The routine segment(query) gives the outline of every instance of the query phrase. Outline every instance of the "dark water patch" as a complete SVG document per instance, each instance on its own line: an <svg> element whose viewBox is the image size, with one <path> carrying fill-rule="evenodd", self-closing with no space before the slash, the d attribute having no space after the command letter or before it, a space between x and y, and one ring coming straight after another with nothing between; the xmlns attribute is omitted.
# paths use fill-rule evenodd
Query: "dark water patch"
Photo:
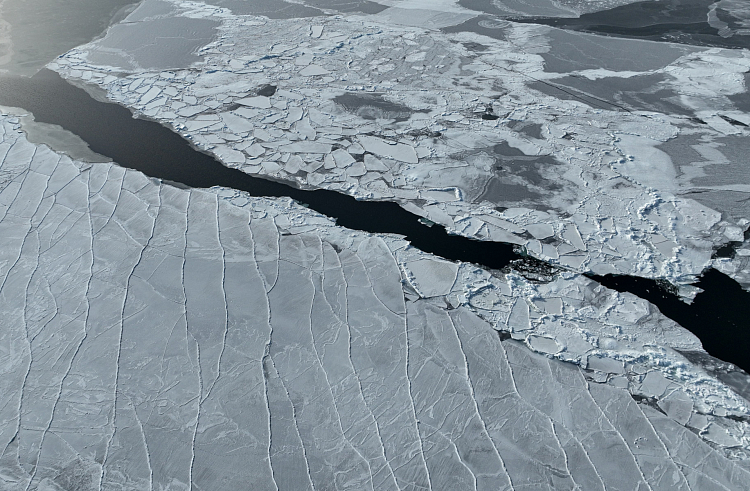
<svg viewBox="0 0 750 491"><path fill-rule="evenodd" d="M508 125L508 127L527 136L531 138L538 139L542 139L542 125L537 123L531 123L524 121L511 121Z"/></svg>
<svg viewBox="0 0 750 491"><path fill-rule="evenodd" d="M528 156L518 149L510 146L506 141L492 147L492 156L495 161L493 168L494 176L487 181L481 193L473 202L478 203L485 201L498 205L516 206L523 204L531 208L540 209L540 200L543 196L542 191L547 192L559 189L559 185L544 178L541 173L545 168L559 163L551 156Z"/></svg>
<svg viewBox="0 0 750 491"><path fill-rule="evenodd" d="M582 32L572 32L564 30L550 30L544 34L549 40L549 51L541 54L545 62L545 71L566 74L573 71L605 69L615 71L628 71L643 72L660 69L696 49L690 47L648 42L635 39L624 39L613 37L597 36Z"/></svg>
<svg viewBox="0 0 750 491"><path fill-rule="evenodd" d="M385 10L390 7L368 0L304 0L303 3L316 8L334 10L343 13L357 12L367 14L376 14Z"/></svg>
<svg viewBox="0 0 750 491"><path fill-rule="evenodd" d="M592 107L597 108L616 111L626 109L612 102L589 95L574 88L562 86L551 82L541 81L534 81L527 84L529 88L536 90L544 94L563 100L574 100L582 102Z"/></svg>
<svg viewBox="0 0 750 491"><path fill-rule="evenodd" d="M357 93L348 93L336 97L332 100L348 111L355 114L364 119L369 120L383 119L394 120L397 122L407 121L415 112L430 112L428 111L416 111L406 106L389 101L383 98L383 94Z"/></svg>
<svg viewBox="0 0 750 491"><path fill-rule="evenodd" d="M605 107L609 105L616 110L623 108L636 111L653 111L673 114L692 115L693 111L679 104L679 96L671 90L660 86L662 82L666 80L666 76L662 74L636 75L630 78L606 77L594 80L578 76L569 76L557 78L547 86L540 82L529 83L530 87L560 99L588 101L599 107Z"/></svg>
<svg viewBox="0 0 750 491"><path fill-rule="evenodd" d="M284 0L207 0L206 3L228 8L236 15L263 15L273 19L280 19L301 18L321 16L326 15L321 10L296 3L288 2Z"/></svg>
<svg viewBox="0 0 750 491"><path fill-rule="evenodd" d="M2 19L9 23L11 27L10 34L13 52L11 62L3 67L17 73L32 74L61 54L75 47L88 42L100 35L117 18L120 11L137 4L139 0L72 0L62 1L38 0L3 0L2 5Z"/></svg>
<svg viewBox="0 0 750 491"><path fill-rule="evenodd" d="M535 0L531 2L527 0L503 0L501 4L508 8L504 9L493 0L459 0L459 5L465 8L486 13L500 15L507 15L511 12L521 12L528 15L537 16L563 16L570 15L570 11L562 9L549 0Z"/></svg>
<svg viewBox="0 0 750 491"><path fill-rule="evenodd" d="M529 189L526 185L505 182L493 176L486 185L484 190L481 194L474 202L479 203L486 201L495 204L516 204L521 203L527 200L532 201L541 197L542 195Z"/></svg>
<svg viewBox="0 0 750 491"><path fill-rule="evenodd" d="M737 120L726 115L720 114L718 116L727 122L735 126L744 127L748 127L748 125L743 122Z"/></svg>
<svg viewBox="0 0 750 491"><path fill-rule="evenodd" d="M546 179L542 175L542 171L548 167L560 164L552 155L530 156L526 155L518 149L511 147L505 141L493 147L496 165L493 168L497 176L509 174L513 176L520 176L527 182L535 186L543 187L548 190L560 189L558 185Z"/></svg>
<svg viewBox="0 0 750 491"><path fill-rule="evenodd" d="M690 362L702 368L712 375L728 385L738 394L750 402L750 375L746 372L731 364L718 359L706 353L698 351L680 351Z"/></svg>
<svg viewBox="0 0 750 491"><path fill-rule="evenodd" d="M724 162L708 163L703 167L704 176L696 177L691 180L691 184L698 186L717 186L739 184L750 184L750 165L748 165L748 155L750 155L750 139L742 136L727 136L713 140L720 145L717 150L727 158ZM750 194L746 196L750 199Z"/></svg>
<svg viewBox="0 0 750 491"><path fill-rule="evenodd" d="M500 143L493 146L493 152L498 158L517 157L526 157L526 154L518 148L510 146L506 140Z"/></svg>
<svg viewBox="0 0 750 491"><path fill-rule="evenodd" d="M464 47L470 51L475 52L483 52L488 50L489 48L485 45L475 42L463 42L462 44Z"/></svg>
<svg viewBox="0 0 750 491"><path fill-rule="evenodd" d="M729 37L720 37L718 29L708 24L708 13L715 0L666 0L658 1L648 0L620 6L607 10L583 14L578 18L540 17L506 17L516 22L542 24L563 29L582 31L619 37L633 38L705 46L728 48L750 48L750 36L736 35Z"/></svg>
<svg viewBox="0 0 750 491"><path fill-rule="evenodd" d="M187 67L201 58L194 53L197 49L206 45L214 38L219 22L208 19L197 19L181 17L170 17L147 21L117 24L110 29L104 39L99 42L100 46L116 52L126 52L128 58L132 58L140 67L151 69L166 69Z"/></svg>
<svg viewBox="0 0 750 491"><path fill-rule="evenodd" d="M273 96L276 92L277 91L277 87L273 85L264 85L257 90L257 95L262 96L269 97Z"/></svg>
<svg viewBox="0 0 750 491"><path fill-rule="evenodd" d="M736 255L736 251L743 246L746 242L750 242L750 226L744 232L742 241L731 241L716 249L712 257L715 258L726 258L733 259Z"/></svg>
<svg viewBox="0 0 750 491"><path fill-rule="evenodd" d="M750 294L728 276L714 269L708 269L694 285L704 290L696 296L692 304L687 305L675 295L662 287L658 281L636 277L608 275L604 276L588 275L593 280L609 288L622 292L630 292L654 304L662 313L690 331L700 339L705 350L713 356L732 363L750 373Z"/></svg>
<svg viewBox="0 0 750 491"><path fill-rule="evenodd" d="M469 19L462 23L455 25L442 28L440 30L445 33L472 32L495 39L506 40L505 35L506 30L502 27L502 24L498 24L486 16L480 16Z"/></svg>
<svg viewBox="0 0 750 491"><path fill-rule="evenodd" d="M730 218L736 221L750 216L750 194L737 191L703 189L696 190L681 194L680 196L692 199L714 210L721 212L723 218Z"/></svg>
<svg viewBox="0 0 750 491"><path fill-rule="evenodd" d="M678 135L658 145L657 148L668 154L676 168L678 168L680 173L685 173L684 167L697 163L706 162L706 159L694 148L704 142L702 141L703 135L680 132Z"/></svg>
<svg viewBox="0 0 750 491"><path fill-rule="evenodd" d="M30 79L15 77L0 77L0 105L20 107L33 112L37 121L61 126L84 139L93 151L111 158L123 166L140 171L149 176L197 188L220 186L244 191L254 196L289 197L335 220L343 227L374 233L391 233L403 235L417 248L450 260L471 262L495 270L510 266L516 270L523 269L523 265L545 263L518 255L511 244L477 241L449 234L439 225L427 226L420 223L419 218L392 202L359 201L350 196L327 190L302 190L283 183L260 178L226 167L212 157L195 149L182 137L156 122L133 118L131 112L122 106L96 101L84 91L67 83L54 72L43 70ZM746 370L750 369L747 354L750 350L750 295L730 278L714 270L708 270L696 285L706 291L697 295L692 305L686 305L676 295L658 287L657 281L632 277L590 276L595 281L619 291L628 291L655 304L662 312L696 334L703 342L708 352ZM513 147L501 148L511 153Z"/></svg>

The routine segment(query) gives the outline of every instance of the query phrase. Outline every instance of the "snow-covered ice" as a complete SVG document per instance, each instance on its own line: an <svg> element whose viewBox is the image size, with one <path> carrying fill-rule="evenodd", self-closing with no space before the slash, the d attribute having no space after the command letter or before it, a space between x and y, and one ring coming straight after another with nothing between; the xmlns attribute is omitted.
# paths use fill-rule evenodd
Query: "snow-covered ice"
<svg viewBox="0 0 750 491"><path fill-rule="evenodd" d="M2 376L0 382L6 403L0 410L0 477L4 489L236 489L253 482L253 489L637 489L744 489L750 484L748 402L672 348L700 351L699 341L637 298L609 291L575 274L558 278L554 284L538 285L515 275L494 276L471 265L450 263L417 250L399 237L354 232L288 200L257 199L229 189L182 190L110 163L84 163L27 141L17 116L0 116L0 246Z"/></svg>
<svg viewBox="0 0 750 491"><path fill-rule="evenodd" d="M747 170L750 54L746 51L601 36L505 20L502 15L568 17L633 3L629 0L435 0L252 0L145 0L98 39L73 49L48 65L64 77L171 128L230 167L309 188L327 188L363 199L392 201L458 235L513 244L550 266L551 275L490 270L426 254L399 236L351 231L288 199L264 199L226 188L192 189L174 186L98 158L80 139L36 122L22 111L0 108L0 455L0 488L18 491L236 489L300 490L695 489L742 490L750 488L750 376L704 352L699 340L642 299L605 288L580 273L623 274L668 280L688 299L696 292L687 285L711 265L750 287L750 175ZM748 9L738 0L719 0L708 12L708 24L726 39L750 34Z"/></svg>

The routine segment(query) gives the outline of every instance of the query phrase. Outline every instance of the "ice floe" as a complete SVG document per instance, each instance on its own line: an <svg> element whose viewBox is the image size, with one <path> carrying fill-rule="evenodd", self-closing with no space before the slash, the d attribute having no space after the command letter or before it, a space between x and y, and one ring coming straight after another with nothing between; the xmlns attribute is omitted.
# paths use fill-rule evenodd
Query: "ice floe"
<svg viewBox="0 0 750 491"><path fill-rule="evenodd" d="M428 26L401 26L380 18L385 14L279 19L233 14L230 10L196 2L174 2L171 17L218 22L218 38L197 50L202 59L186 67L166 71L109 66L95 61L111 34L68 53L49 65L66 77L105 88L110 99L189 135L195 144L217 155L226 164L248 172L346 192L363 199L392 200L456 233L480 239L515 243L536 257L578 272L631 274L688 284L710 264L713 250L726 241L721 220L736 227L736 219L703 203L694 185L679 173L673 156L659 146L684 134L700 134L705 141L749 132L727 120L742 120L726 97L743 92L746 53L714 48L706 49L610 38L605 51L589 53L610 69L571 66L564 74L549 68L567 55L552 41L557 31L546 26L500 23L495 37L453 28L444 33ZM670 91L678 114L652 112L645 106L622 110L614 100L604 105L580 90L559 85L556 80L578 73L581 80L633 80L654 75L655 90ZM616 50L641 50L648 44L655 57L641 63L607 58ZM566 34L569 43L588 42L592 35ZM408 2L391 8L415 9L418 3ZM273 87L271 95L259 95L263 87ZM454 16L452 1L445 12ZM684 113L707 124L697 124Z"/></svg>
<svg viewBox="0 0 750 491"><path fill-rule="evenodd" d="M400 237L350 231L290 200L254 198L230 189L181 190L112 163L83 163L26 141L18 116L0 116L0 191L2 344L6 347L1 385L7 402L0 411L0 478L7 489L64 489L74 481L79 488L235 488L251 481L256 489L368 489L514 489L533 486L543 489L619 489L626 484L668 489L694 489L707 481L723 489L742 489L749 484L747 403L717 378L673 349L701 351L697 340L640 300L607 290L571 273L538 285L514 274L496 275L467 264L451 263L416 250Z"/></svg>

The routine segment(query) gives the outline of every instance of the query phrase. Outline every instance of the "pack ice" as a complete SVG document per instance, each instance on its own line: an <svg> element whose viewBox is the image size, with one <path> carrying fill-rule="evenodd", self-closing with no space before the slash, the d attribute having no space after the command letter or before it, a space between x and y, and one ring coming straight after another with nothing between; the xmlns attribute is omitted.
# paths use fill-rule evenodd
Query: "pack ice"
<svg viewBox="0 0 750 491"><path fill-rule="evenodd" d="M175 129L228 165L248 172L349 193L363 199L390 200L456 233L476 238L518 244L533 256L572 271L636 275L664 279L678 286L691 284L706 267L713 265L747 285L750 274L747 243L731 258L712 259L713 250L737 238L749 226L746 204L750 181L744 165L750 119L734 101L746 91L743 75L750 67L748 52L571 33L550 27L477 17L485 2L384 2L389 8L371 14L278 18L232 13L233 2L218 2L229 9L198 2L147 0L123 23L112 28L104 38L72 50L49 66L67 78L105 89L108 98ZM142 48L120 40L129 29L134 36L149 26L156 28L167 22L195 27L191 39L204 39L210 27L219 33L189 56L174 56L171 44L153 46L149 59L142 59Z"/></svg>
<svg viewBox="0 0 750 491"><path fill-rule="evenodd" d="M413 249L401 237L351 232L290 201L253 198L228 189L181 190L111 163L82 163L27 141L16 116L0 116L0 393L0 488L9 490L192 489L344 490L653 489L746 489L750 483L746 407L731 390L683 358L673 348L701 350L697 341L636 299L609 292L573 274L542 291L518 277L496 277L471 265L451 263ZM609 301L625 307L617 324L654 332L637 348L631 333L596 336L598 322L605 331L613 311ZM540 335L543 324L557 322L573 308L581 312L582 329L554 339ZM576 336L585 333L591 342L584 366L559 359L566 338L572 352L583 349ZM498 331L508 310L514 325L529 332L502 337ZM607 350L617 354L620 362L597 355Z"/></svg>

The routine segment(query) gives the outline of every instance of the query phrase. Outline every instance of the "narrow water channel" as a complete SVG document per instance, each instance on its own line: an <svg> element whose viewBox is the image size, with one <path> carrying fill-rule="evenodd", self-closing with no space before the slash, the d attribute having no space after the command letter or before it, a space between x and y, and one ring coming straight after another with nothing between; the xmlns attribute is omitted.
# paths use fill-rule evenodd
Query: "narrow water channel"
<svg viewBox="0 0 750 491"><path fill-rule="evenodd" d="M133 118L131 112L122 106L97 101L84 91L69 84L52 71L43 70L31 78L0 76L0 105L20 107L33 113L37 121L61 126L85 140L94 152L110 158L122 166L140 171L147 175L196 188L219 186L245 191L254 196L289 197L336 220L340 226L373 233L393 233L403 235L417 248L450 260L470 262L492 269L500 269L511 265L512 261L522 260L526 268L533 268L536 262L518 255L510 244L478 241L450 234L440 225L429 226L422 224L417 216L390 202L359 201L349 196L328 190L302 190L287 184L249 175L225 166L210 156L193 148L187 140L156 122ZM746 292L731 278L715 270L708 270L696 285L704 289L690 306L652 280L623 276L589 276L594 280L617 291L630 292L653 303L666 315L697 335L710 354L750 372L750 293Z"/></svg>

